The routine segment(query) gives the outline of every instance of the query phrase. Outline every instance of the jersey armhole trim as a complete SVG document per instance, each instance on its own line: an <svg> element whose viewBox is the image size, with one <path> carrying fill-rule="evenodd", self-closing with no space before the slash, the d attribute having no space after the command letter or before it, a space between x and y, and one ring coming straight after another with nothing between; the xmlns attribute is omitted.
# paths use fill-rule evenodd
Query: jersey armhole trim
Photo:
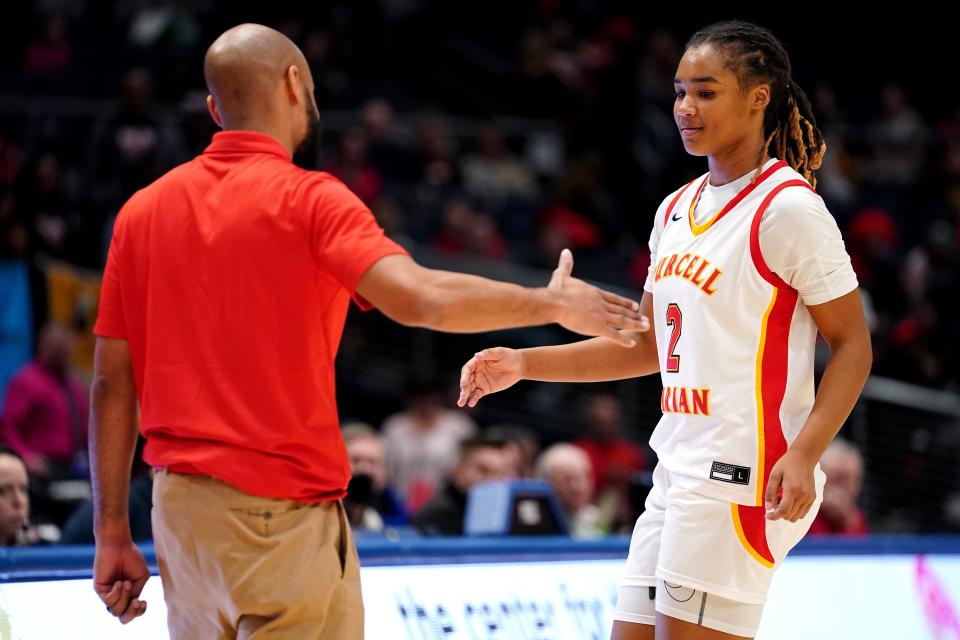
<svg viewBox="0 0 960 640"><path fill-rule="evenodd" d="M782 289L793 290L791 286L770 269L762 255L759 238L759 229L762 218L774 197L784 189L790 187L805 187L816 193L812 186L807 181L795 179L784 182L774 187L764 199L754 216L751 224L749 241L751 257L758 272L767 282L776 287Z"/></svg>

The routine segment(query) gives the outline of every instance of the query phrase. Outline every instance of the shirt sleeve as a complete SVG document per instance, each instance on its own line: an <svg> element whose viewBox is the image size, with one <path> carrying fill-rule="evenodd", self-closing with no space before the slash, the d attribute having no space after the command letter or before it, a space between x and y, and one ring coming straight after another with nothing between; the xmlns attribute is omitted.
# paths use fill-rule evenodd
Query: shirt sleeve
<svg viewBox="0 0 960 640"><path fill-rule="evenodd" d="M332 177L320 178L312 185L310 239L313 254L319 268L331 275L350 293L362 308L369 308L370 304L356 294L356 287L364 273L377 261L388 255L407 255L407 250L387 237L369 209L344 184Z"/></svg>
<svg viewBox="0 0 960 640"><path fill-rule="evenodd" d="M102 280L98 310L97 320L94 326L93 333L98 336L122 339L127 339L127 329L123 309L122 289L121 284L123 268L121 261L121 219L118 215L109 249L107 261Z"/></svg>
<svg viewBox="0 0 960 640"><path fill-rule="evenodd" d="M821 197L807 189L787 188L776 196L761 221L759 234L761 253L769 268L798 292L804 303L809 306L820 304L839 298L857 288L858 282L836 221L827 209Z"/></svg>
<svg viewBox="0 0 960 640"><path fill-rule="evenodd" d="M661 233L665 227L664 222L664 217L668 206L675 195L675 193L665 198L658 208L655 215L651 232L648 242L648 246L650 254L650 260L647 277L643 287L645 291L652 293L657 262L657 250Z"/></svg>

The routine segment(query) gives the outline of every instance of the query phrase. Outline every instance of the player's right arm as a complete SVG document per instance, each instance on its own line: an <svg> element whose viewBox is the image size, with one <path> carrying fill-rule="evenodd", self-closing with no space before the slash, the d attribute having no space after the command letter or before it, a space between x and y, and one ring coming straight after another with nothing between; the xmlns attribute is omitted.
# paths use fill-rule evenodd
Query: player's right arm
<svg viewBox="0 0 960 640"><path fill-rule="evenodd" d="M571 331L589 336L596 336L616 350L633 347L635 343L632 333L646 332L650 325L636 302L593 286L572 276L573 258L568 250L564 250L548 286L541 288L528 288L471 275L424 268L405 255L390 255L379 260L362 276L357 287L358 293L392 319L402 324L450 332L476 332L557 323Z"/></svg>
<svg viewBox="0 0 960 640"><path fill-rule="evenodd" d="M481 397L506 389L522 379L555 382L593 382L617 380L648 375L660 371L654 330L631 334L637 343L632 348L624 349L604 339L593 339L570 344L517 350L500 347L482 350L465 364L461 370L459 406L475 406ZM649 319L653 310L652 293L644 292L640 305L640 314Z"/></svg>

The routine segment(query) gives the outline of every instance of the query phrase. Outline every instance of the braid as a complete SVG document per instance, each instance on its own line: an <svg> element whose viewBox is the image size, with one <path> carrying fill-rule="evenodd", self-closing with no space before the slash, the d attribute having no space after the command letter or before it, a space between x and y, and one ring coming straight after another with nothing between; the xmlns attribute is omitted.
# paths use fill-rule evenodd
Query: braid
<svg viewBox="0 0 960 640"><path fill-rule="evenodd" d="M809 100L801 88L791 81L789 87L789 96L786 108L789 112L787 121L782 124L781 128L789 131L790 144L784 150L790 157L783 158L808 180L816 188L816 179L814 172L819 169L826 151L826 145L819 130L816 125Z"/></svg>
<svg viewBox="0 0 960 640"><path fill-rule="evenodd" d="M792 68L787 52L777 38L765 28L744 21L727 21L713 24L695 33L685 48L706 44L714 45L726 58L727 65L737 76L742 87L752 87L762 83L769 83L771 90L770 102L764 113L764 153L784 160L816 188L815 171L821 166L826 150L826 145L816 123L810 102L803 90L792 80Z"/></svg>

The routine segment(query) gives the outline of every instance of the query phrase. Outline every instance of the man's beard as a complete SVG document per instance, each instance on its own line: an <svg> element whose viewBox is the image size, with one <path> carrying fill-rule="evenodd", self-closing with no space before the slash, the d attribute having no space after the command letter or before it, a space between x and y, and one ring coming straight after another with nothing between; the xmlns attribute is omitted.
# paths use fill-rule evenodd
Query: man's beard
<svg viewBox="0 0 960 640"><path fill-rule="evenodd" d="M320 134L320 119L319 114L315 107L308 101L306 110L307 110L308 129L304 137L296 147L293 154L292 160L295 165L304 169L311 170L316 169L319 148Z"/></svg>

